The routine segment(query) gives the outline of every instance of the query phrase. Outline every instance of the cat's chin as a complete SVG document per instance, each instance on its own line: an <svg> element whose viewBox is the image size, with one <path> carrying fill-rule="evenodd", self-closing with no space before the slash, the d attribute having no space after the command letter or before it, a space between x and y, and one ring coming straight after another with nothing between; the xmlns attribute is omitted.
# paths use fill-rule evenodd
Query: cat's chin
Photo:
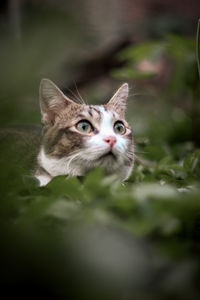
<svg viewBox="0 0 200 300"><path fill-rule="evenodd" d="M106 158L111 159L112 159L116 160L117 158L115 154L111 151L110 151L106 153L99 157L101 158L98 159L108 159Z"/></svg>

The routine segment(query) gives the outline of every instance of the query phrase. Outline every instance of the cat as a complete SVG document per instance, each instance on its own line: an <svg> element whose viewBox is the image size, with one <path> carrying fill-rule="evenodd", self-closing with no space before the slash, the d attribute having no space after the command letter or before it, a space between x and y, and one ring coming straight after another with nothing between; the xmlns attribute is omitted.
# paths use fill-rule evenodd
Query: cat
<svg viewBox="0 0 200 300"><path fill-rule="evenodd" d="M130 176L134 163L134 150L133 137L131 128L125 120L126 101L128 96L128 84L124 83L117 91L107 104L103 105L87 105L84 103L77 103L67 97L63 93L53 82L48 79L42 79L40 86L40 104L43 127L41 145L37 159L38 166L35 172L34 176L39 180L40 186L44 186L54 177L58 175L78 176L83 176L90 170L100 166L104 169L106 174L116 174L121 181L125 181Z"/></svg>

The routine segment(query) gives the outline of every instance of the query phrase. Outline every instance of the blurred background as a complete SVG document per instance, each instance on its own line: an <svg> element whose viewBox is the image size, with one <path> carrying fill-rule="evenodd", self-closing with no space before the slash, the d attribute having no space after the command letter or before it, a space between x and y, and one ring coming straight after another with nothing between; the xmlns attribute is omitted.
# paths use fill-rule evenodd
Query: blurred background
<svg viewBox="0 0 200 300"><path fill-rule="evenodd" d="M195 119L193 125L193 138L199 143L195 131L196 121L198 124L196 106L193 94L197 90L197 71L195 57L195 38L200 10L200 3L195 0L187 1L135 0L111 0L107 1L87 0L83 1L23 0L2 0L0 4L0 63L1 67L0 84L0 120L1 124L32 123L40 123L38 100L38 90L40 79L44 77L50 78L70 96L74 97L73 93L77 95L76 86L83 97L90 103L104 103L123 81L128 81L131 87L130 100L131 117L135 119L134 126L135 135L143 133L146 125L145 118L138 117L138 113L134 113L138 107L154 113L170 101L175 109L171 112L164 110L167 119L172 112L171 117L181 122L185 113ZM195 91L191 91L195 85Z"/></svg>
<svg viewBox="0 0 200 300"><path fill-rule="evenodd" d="M0 173L1 195L0 209L1 223L0 231L1 251L1 291L6 291L8 297L14 293L24 299L43 297L51 299L149 299L199 299L200 250L200 207L199 203L200 187L199 181L200 177L200 89L197 59L199 47L196 43L197 25L200 14L200 1L194 0L76 0L72 1L62 0L0 0L0 133L7 136L5 128L16 128L15 135L8 144L1 139ZM40 81L44 77L52 80L72 99L83 97L89 104L104 104L123 82L128 82L130 87L127 118L133 129L137 157L134 171L125 187L104 176L100 169L87 176L82 185L77 179L56 178L46 187L41 189L21 160L31 151L29 141L36 138L28 133L23 137L27 144L25 150L20 150L18 128L24 125L31 130L30 124L40 124L40 115L38 93Z"/></svg>

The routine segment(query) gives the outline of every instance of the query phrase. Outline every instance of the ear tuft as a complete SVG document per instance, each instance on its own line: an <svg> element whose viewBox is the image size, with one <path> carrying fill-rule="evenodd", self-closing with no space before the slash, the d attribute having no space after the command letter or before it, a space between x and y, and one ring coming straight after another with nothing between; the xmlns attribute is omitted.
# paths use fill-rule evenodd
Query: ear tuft
<svg viewBox="0 0 200 300"><path fill-rule="evenodd" d="M67 105L73 104L74 102L66 97L63 93L51 80L45 78L41 80L40 87L39 96L40 94L40 105L42 117L42 120L44 123L53 124L55 120L55 116L59 114L62 110L63 109L67 107Z"/></svg>
<svg viewBox="0 0 200 300"><path fill-rule="evenodd" d="M125 112L126 108L126 104L128 96L129 90L128 84L126 83L124 83L117 91L110 100L107 104L106 106L110 109L115 111L120 115L123 117L124 117Z"/></svg>

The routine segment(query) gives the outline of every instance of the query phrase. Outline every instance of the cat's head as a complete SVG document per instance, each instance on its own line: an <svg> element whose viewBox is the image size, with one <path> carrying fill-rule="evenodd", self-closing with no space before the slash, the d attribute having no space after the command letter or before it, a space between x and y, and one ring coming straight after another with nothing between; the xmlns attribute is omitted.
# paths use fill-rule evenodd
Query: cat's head
<svg viewBox="0 0 200 300"><path fill-rule="evenodd" d="M92 168L99 166L103 166L108 173L119 172L126 173L129 168L129 174L133 164L133 141L131 128L125 120L126 101L128 96L128 84L126 83L121 86L107 104L103 105L89 105L77 103L65 96L59 88L54 83L47 79L42 79L40 87L40 103L42 118L44 125L42 148L46 157L56 160L58 168L60 163L65 164L60 172L56 171L52 174L51 170L47 170L52 176L64 174L77 175L82 175ZM129 176L126 175L119 176L125 179Z"/></svg>

